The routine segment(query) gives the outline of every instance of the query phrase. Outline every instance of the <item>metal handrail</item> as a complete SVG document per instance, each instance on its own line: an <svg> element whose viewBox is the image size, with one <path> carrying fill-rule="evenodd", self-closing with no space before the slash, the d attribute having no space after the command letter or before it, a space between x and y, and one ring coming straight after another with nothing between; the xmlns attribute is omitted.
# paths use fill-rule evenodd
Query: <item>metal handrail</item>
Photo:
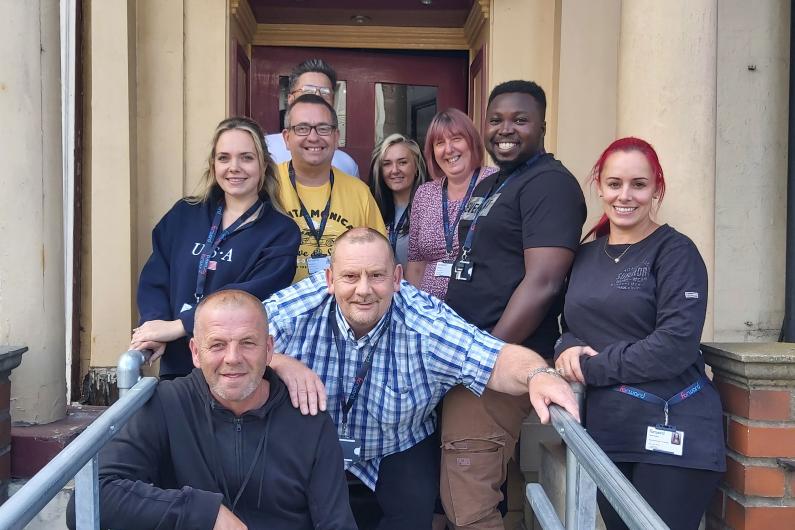
<svg viewBox="0 0 795 530"><path fill-rule="evenodd" d="M141 379L141 368L148 360L152 353L152 350L130 350L123 353L118 360L116 373L119 396L120 398Z"/></svg>
<svg viewBox="0 0 795 530"><path fill-rule="evenodd" d="M597 486L628 527L633 530L665 530L669 528L629 481L570 413L556 405L550 405L551 423L565 443L567 452L566 519L567 530L594 528L596 502L595 495ZM550 513L546 506L549 501L542 488L530 488L533 484L527 486L526 495L537 517L544 528L560 528L561 523L554 511Z"/></svg>
<svg viewBox="0 0 795 530"><path fill-rule="evenodd" d="M156 378L148 377L142 379L87 427L83 432L61 451L42 469L0 507L0 529L21 529L32 520L63 487L72 477L76 478L75 484L77 528L99 528L99 512L97 470L97 453L107 441L111 439L129 419L139 409L147 402L154 392L157 382Z"/></svg>

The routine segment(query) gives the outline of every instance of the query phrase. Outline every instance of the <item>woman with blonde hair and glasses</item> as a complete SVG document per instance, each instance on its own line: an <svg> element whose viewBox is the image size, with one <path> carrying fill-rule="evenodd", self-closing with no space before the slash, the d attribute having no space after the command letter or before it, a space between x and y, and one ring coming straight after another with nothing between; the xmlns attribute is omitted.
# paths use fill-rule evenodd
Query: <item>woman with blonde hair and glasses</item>
<svg viewBox="0 0 795 530"><path fill-rule="evenodd" d="M405 269L407 262L407 255L412 201L417 188L427 180L426 168L420 148L416 142L400 134L393 134L388 136L375 147L371 160L370 188L378 206L388 231L388 237L398 262Z"/></svg>
<svg viewBox="0 0 795 530"><path fill-rule="evenodd" d="M169 379L186 375L193 369L188 340L193 331L195 307L204 296L222 289L238 289L246 291L261 299L290 284L295 272L300 235L296 224L285 215L278 201L278 182L270 155L263 145L263 133L256 121L243 117L224 119L216 128L205 171L196 194L179 200L156 225L152 234L152 253L141 272L137 294L137 302L140 315L139 326L133 330L130 349L152 349L152 361L162 356L159 376Z"/></svg>

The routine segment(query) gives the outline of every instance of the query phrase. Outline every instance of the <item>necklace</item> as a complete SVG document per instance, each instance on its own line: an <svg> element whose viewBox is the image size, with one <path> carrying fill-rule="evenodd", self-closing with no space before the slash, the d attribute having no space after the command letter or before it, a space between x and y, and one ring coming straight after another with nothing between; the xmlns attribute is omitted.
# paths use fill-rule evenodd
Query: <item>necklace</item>
<svg viewBox="0 0 795 530"><path fill-rule="evenodd" d="M603 248L604 253L616 263L619 263L621 259L628 251L632 247L633 243L628 244L628 245L617 257L610 254L607 250L607 243L609 238L606 236L605 241Z"/></svg>

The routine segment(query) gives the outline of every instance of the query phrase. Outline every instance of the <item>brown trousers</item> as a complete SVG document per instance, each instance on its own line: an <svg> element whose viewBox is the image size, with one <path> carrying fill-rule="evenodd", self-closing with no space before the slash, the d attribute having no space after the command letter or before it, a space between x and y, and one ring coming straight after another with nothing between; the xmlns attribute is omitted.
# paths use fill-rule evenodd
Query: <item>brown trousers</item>
<svg viewBox="0 0 795 530"><path fill-rule="evenodd" d="M440 482L441 499L447 516L457 529L480 530L503 530L502 517L497 507L503 497L500 488L506 478L507 464L513 456L523 420L530 412L531 407L528 395L512 396L487 389L482 396L478 397L462 386L457 386L447 393L443 401L442 420L442 456Z"/></svg>

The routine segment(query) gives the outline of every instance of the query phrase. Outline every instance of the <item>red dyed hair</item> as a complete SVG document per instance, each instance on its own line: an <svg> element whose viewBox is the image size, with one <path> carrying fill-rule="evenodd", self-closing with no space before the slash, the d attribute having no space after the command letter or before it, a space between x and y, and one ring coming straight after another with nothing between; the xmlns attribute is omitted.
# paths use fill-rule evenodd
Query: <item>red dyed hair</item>
<svg viewBox="0 0 795 530"><path fill-rule="evenodd" d="M617 152L630 152L635 151L644 155L653 171L658 199L658 205L661 204L665 191L665 183L663 171L655 150L649 143L642 139L634 137L626 137L614 141L604 150L593 167L588 178L589 182L598 187L600 183L601 174L608 157ZM597 238L610 233L609 218L604 214L589 232L584 236L583 241L592 235Z"/></svg>
<svg viewBox="0 0 795 530"><path fill-rule="evenodd" d="M460 136L464 138L470 148L472 161L475 167L481 167L483 162L483 154L484 146L480 135L468 115L455 108L450 108L444 111L437 113L431 122L427 131L424 149L424 154L429 174L435 181L443 178L444 174L435 159L433 148L436 142L446 137Z"/></svg>

